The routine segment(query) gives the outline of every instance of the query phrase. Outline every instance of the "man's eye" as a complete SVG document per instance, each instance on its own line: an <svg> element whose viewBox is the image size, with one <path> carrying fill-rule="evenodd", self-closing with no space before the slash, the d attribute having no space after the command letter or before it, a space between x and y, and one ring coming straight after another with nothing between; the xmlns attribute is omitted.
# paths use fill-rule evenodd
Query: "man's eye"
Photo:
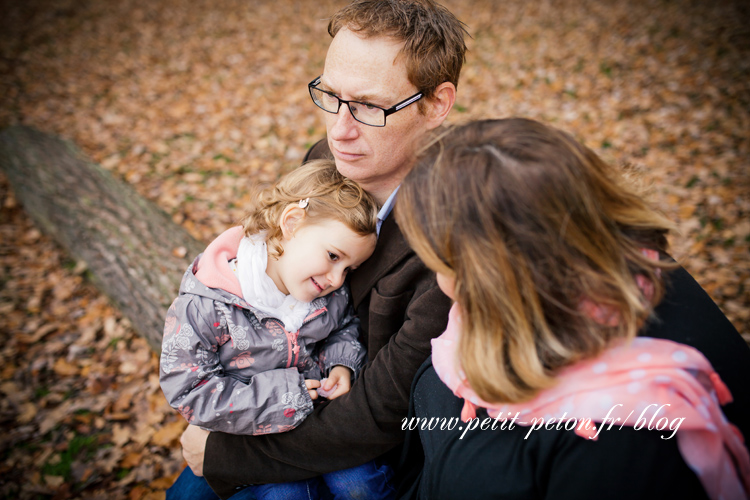
<svg viewBox="0 0 750 500"><path fill-rule="evenodd" d="M365 109L367 111L371 111L379 108L377 106L370 103L362 102L353 102L351 103L357 107L361 107Z"/></svg>
<svg viewBox="0 0 750 500"><path fill-rule="evenodd" d="M339 259L339 256L331 252L328 252L328 255L330 260L335 262L336 261Z"/></svg>

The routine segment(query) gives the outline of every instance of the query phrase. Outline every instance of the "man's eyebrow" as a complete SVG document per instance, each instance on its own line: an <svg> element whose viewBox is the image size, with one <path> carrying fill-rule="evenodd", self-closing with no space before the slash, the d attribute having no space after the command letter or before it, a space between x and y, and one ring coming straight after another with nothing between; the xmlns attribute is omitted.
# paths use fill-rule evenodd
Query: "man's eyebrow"
<svg viewBox="0 0 750 500"><path fill-rule="evenodd" d="M360 95L355 95L349 100L353 101L364 102L370 102L372 101L381 103L387 101L387 99L381 97L375 96L368 94L358 94ZM317 86L323 90L339 95L333 90L331 86L327 85L322 79Z"/></svg>

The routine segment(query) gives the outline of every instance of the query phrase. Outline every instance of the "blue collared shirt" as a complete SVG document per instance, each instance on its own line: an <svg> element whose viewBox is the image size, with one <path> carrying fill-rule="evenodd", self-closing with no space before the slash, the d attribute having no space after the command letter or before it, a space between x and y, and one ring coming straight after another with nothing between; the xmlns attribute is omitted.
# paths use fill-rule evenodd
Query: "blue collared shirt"
<svg viewBox="0 0 750 500"><path fill-rule="evenodd" d="M376 228L377 236L379 237L381 227L386 218L390 215L394 205L396 196L400 186L400 184L391 194L381 208L377 215L377 221Z"/></svg>

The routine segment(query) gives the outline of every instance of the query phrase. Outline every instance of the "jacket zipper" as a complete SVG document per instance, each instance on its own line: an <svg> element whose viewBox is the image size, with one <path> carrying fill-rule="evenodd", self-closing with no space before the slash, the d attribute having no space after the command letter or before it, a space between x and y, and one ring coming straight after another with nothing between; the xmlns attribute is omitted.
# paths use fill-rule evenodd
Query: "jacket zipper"
<svg viewBox="0 0 750 500"><path fill-rule="evenodd" d="M298 361L299 349L300 349L297 341L299 330L296 332L289 332L284 328L282 327L287 337L289 349L287 369L292 366L292 354L294 354L294 365L296 365Z"/></svg>
<svg viewBox="0 0 750 500"><path fill-rule="evenodd" d="M288 354L287 368L292 367L292 361L296 365L298 361L300 348L298 342L298 336L302 326L327 313L327 308L324 307L322 313L305 320L296 332L291 332L287 331L282 322L276 318L270 319L275 322L284 332L287 338L289 351ZM246 310L248 313L252 314L252 311Z"/></svg>

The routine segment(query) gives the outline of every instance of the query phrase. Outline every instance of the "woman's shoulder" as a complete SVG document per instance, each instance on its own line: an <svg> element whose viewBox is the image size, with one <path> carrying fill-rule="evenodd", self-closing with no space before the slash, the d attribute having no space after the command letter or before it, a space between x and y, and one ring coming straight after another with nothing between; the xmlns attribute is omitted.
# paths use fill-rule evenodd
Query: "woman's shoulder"
<svg viewBox="0 0 750 500"><path fill-rule="evenodd" d="M659 334L665 338L681 336L686 337L691 333L707 328L720 331L721 335L725 336L733 342L739 342L746 345L735 328L708 294L690 274L686 269L680 266L665 272L666 294L655 309L653 317L642 333L645 336L655 336ZM675 331L675 326L679 326L686 333L682 335Z"/></svg>

